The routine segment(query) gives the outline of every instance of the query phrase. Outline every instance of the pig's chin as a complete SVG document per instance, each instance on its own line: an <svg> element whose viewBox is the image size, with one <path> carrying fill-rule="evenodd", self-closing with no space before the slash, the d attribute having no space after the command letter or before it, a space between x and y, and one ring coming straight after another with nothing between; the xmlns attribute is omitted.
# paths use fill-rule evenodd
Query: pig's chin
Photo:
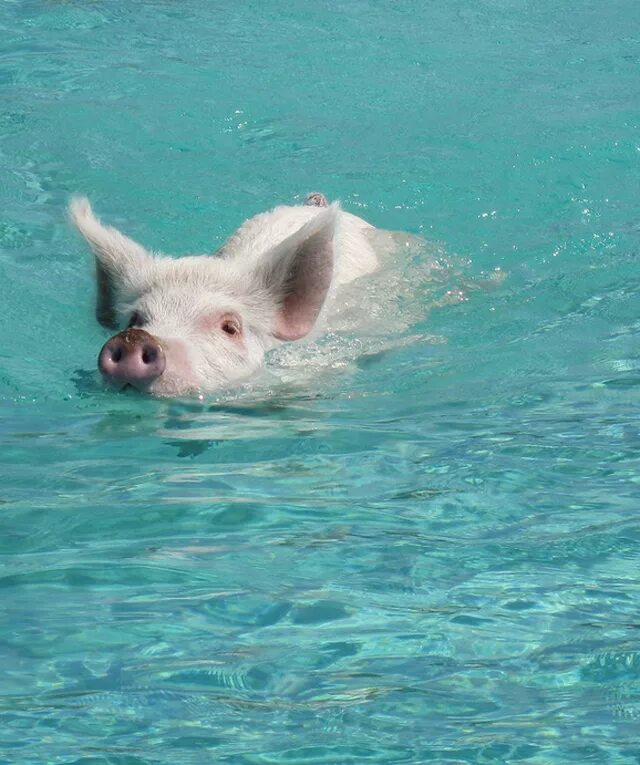
<svg viewBox="0 0 640 765"><path fill-rule="evenodd" d="M202 392L202 386L195 381L169 374L164 375L149 384L142 384L138 382L123 382L105 381L106 387L110 390L118 392L132 392L159 397L173 397L177 396L198 394Z"/></svg>
<svg viewBox="0 0 640 765"><path fill-rule="evenodd" d="M168 370L144 391L148 394L159 397L197 396L201 398L209 394L214 394L226 391L230 391L252 379L259 372L260 368L247 370L230 378L219 373L211 372L200 377L175 376Z"/></svg>
<svg viewBox="0 0 640 765"><path fill-rule="evenodd" d="M247 376L236 380L218 380L215 382L208 380L205 382L180 378L174 378L170 376L165 379L164 375L142 392L157 397L162 397L166 398L184 396L198 396L202 398L204 395L232 389L234 385L238 385L246 381Z"/></svg>
<svg viewBox="0 0 640 765"><path fill-rule="evenodd" d="M197 384L184 381L168 380L169 381L159 380L144 392L155 397L166 398L181 396L197 395L201 393L201 388Z"/></svg>
<svg viewBox="0 0 640 765"><path fill-rule="evenodd" d="M186 350L180 353L175 353L176 347L169 356L170 361L162 375L151 383L144 392L160 397L171 397L185 395L196 394L200 392L202 387L194 370L187 357Z"/></svg>

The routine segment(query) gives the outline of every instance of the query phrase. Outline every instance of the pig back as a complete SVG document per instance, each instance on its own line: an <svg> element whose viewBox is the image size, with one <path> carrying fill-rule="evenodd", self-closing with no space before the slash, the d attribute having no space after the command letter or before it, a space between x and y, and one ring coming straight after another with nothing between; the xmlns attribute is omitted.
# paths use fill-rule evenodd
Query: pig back
<svg viewBox="0 0 640 765"><path fill-rule="evenodd" d="M248 220L232 235L218 252L217 255L224 258L240 258L257 262L271 250L321 212L323 208L304 206L279 206L270 211L259 214ZM376 270L378 261L369 235L375 228L359 217L340 210L334 240L334 286L347 283L363 275Z"/></svg>

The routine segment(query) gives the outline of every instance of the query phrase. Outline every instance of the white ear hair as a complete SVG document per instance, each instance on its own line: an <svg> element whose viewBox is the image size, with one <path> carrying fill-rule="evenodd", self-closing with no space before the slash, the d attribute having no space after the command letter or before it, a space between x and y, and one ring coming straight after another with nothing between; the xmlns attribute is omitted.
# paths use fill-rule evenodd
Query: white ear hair
<svg viewBox="0 0 640 765"><path fill-rule="evenodd" d="M118 295L124 295L136 291L143 281L147 266L151 265L153 258L147 250L112 227L103 225L93 214L89 201L84 197L74 197L70 202L68 212L71 220L90 245L96 259L97 296L96 315L100 323L109 328L115 327L115 303Z"/></svg>
<svg viewBox="0 0 640 765"><path fill-rule="evenodd" d="M88 199L84 197L76 197L71 200L69 207L69 214L72 221L90 245L95 255L105 267L115 274L121 274L126 277L131 271L131 267L140 268L140 259L146 262L150 261L151 256L144 247L125 236L115 228L103 225L93 213Z"/></svg>
<svg viewBox="0 0 640 765"><path fill-rule="evenodd" d="M340 207L335 203L321 211L297 231L266 253L261 262L257 274L263 284L273 295L279 306L272 331L279 340L296 340L308 334L315 324L323 305L333 277L333 240Z"/></svg>

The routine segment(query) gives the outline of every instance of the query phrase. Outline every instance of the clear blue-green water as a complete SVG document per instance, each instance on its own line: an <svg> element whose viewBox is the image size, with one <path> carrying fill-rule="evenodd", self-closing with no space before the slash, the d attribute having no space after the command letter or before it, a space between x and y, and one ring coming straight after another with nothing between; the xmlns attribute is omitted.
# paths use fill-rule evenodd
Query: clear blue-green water
<svg viewBox="0 0 640 765"><path fill-rule="evenodd" d="M0 9L0 763L94 765L421 763L639 763L640 757L640 4L635 0L570 2L514 0L274 2L8 0ZM213 250L247 216L317 188L379 226L421 234L436 243L447 271L438 284L406 274L401 280L413 319L381 351L358 356L359 337L333 338L353 353L355 363L292 387L267 386L233 400L153 400L104 392L94 377L95 357L107 334L93 320L92 266L86 248L65 223L64 208L71 192L88 193L99 213L151 247L177 254Z"/></svg>

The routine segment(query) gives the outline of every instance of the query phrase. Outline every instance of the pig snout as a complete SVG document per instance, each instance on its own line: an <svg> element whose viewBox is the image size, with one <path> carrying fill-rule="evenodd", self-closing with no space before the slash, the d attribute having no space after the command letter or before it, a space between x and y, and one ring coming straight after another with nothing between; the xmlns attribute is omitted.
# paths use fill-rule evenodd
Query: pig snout
<svg viewBox="0 0 640 765"><path fill-rule="evenodd" d="M98 367L106 381L118 387L124 387L129 384L140 390L147 390L151 384L163 374L166 364L165 354L157 339L142 329L127 329L109 339L102 348L98 358Z"/></svg>

